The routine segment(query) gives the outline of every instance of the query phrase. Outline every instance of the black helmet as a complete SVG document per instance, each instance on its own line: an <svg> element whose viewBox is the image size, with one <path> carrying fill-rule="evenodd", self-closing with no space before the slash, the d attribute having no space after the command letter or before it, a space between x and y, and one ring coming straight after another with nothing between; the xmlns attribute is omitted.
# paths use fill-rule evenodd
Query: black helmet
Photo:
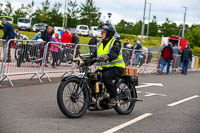
<svg viewBox="0 0 200 133"><path fill-rule="evenodd" d="M115 33L115 28L113 27L114 26L108 23L104 24L103 24L98 27L98 29L103 30L107 31L106 32L106 38L111 37L113 37Z"/></svg>

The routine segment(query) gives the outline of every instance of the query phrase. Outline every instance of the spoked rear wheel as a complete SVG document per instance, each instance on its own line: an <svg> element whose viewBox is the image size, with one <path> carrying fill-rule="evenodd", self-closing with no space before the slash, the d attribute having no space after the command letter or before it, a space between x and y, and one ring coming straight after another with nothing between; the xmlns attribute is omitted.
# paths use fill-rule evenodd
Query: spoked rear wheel
<svg viewBox="0 0 200 133"><path fill-rule="evenodd" d="M79 87L80 81L78 78L71 78L66 81L62 81L62 82L59 87L57 93L57 99L58 105L62 113L66 116L70 118L80 118L86 111L88 107L89 101L89 95L87 90L84 86L84 88Z"/></svg>
<svg viewBox="0 0 200 133"><path fill-rule="evenodd" d="M123 97L123 98L119 100L119 104L118 102L114 108L117 113L121 115L126 115L130 114L133 110L134 109L136 100L135 101L136 97L135 86L133 85L131 86L126 83L125 80L122 80L118 82L117 89L117 93L121 96L119 97Z"/></svg>

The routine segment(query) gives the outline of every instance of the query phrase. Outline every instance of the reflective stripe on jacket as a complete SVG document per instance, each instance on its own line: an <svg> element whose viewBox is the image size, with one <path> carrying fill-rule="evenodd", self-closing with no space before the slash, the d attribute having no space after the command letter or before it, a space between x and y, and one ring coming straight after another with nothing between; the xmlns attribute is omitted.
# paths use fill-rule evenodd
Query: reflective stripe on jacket
<svg viewBox="0 0 200 133"><path fill-rule="evenodd" d="M97 46L97 57L103 56L104 55L108 55L110 53L111 49L112 48L115 41L115 39L113 38L111 39L110 40L106 45L104 49L104 47L102 42L98 43ZM103 67L115 67L113 66L118 67L125 68L125 64L123 60L122 53L122 49L121 49L119 54L117 58L114 60L113 60L110 62L99 67L99 70L103 70Z"/></svg>

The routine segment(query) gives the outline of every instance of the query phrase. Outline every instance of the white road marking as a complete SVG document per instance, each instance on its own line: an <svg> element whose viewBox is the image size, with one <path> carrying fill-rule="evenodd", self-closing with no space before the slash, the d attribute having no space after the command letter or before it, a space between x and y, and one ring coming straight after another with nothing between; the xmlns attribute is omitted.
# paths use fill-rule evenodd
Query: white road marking
<svg viewBox="0 0 200 133"><path fill-rule="evenodd" d="M142 85L136 86L136 88L141 88L153 86L158 86L162 87L165 86L161 83L141 83L145 85Z"/></svg>
<svg viewBox="0 0 200 133"><path fill-rule="evenodd" d="M155 93L147 92L144 92L148 94L144 95L144 96L148 97L153 96L168 96L164 94Z"/></svg>
<svg viewBox="0 0 200 133"><path fill-rule="evenodd" d="M117 131L130 125L145 118L152 115L151 113L146 113L142 115L137 117L138 118L135 118L127 122L117 126L108 130L103 132L104 133L113 133Z"/></svg>
<svg viewBox="0 0 200 133"><path fill-rule="evenodd" d="M137 94L142 93L142 91L137 91Z"/></svg>
<svg viewBox="0 0 200 133"><path fill-rule="evenodd" d="M196 98L200 97L199 95L197 95L190 97L176 102L166 105L169 106L174 106L182 103L193 99Z"/></svg>

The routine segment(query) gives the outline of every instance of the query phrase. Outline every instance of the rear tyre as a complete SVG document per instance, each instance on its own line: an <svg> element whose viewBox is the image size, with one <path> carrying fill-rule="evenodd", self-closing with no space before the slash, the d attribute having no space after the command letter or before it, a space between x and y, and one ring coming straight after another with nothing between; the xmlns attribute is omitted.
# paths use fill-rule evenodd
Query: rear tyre
<svg viewBox="0 0 200 133"><path fill-rule="evenodd" d="M135 100L137 97L135 89L135 85L134 84L130 85L127 84L125 80L120 80L117 85L117 93L120 94L124 94L122 95L126 97L121 100L119 100L119 104L118 102L114 108L117 113L121 115L127 115L131 113L134 109L136 100Z"/></svg>
<svg viewBox="0 0 200 133"><path fill-rule="evenodd" d="M57 94L57 102L60 109L62 113L66 116L70 118L79 118L84 115L88 107L89 103L89 95L88 91L86 87L81 88L79 85L80 83L80 79L76 78L71 78L66 81L62 81L58 89Z"/></svg>

